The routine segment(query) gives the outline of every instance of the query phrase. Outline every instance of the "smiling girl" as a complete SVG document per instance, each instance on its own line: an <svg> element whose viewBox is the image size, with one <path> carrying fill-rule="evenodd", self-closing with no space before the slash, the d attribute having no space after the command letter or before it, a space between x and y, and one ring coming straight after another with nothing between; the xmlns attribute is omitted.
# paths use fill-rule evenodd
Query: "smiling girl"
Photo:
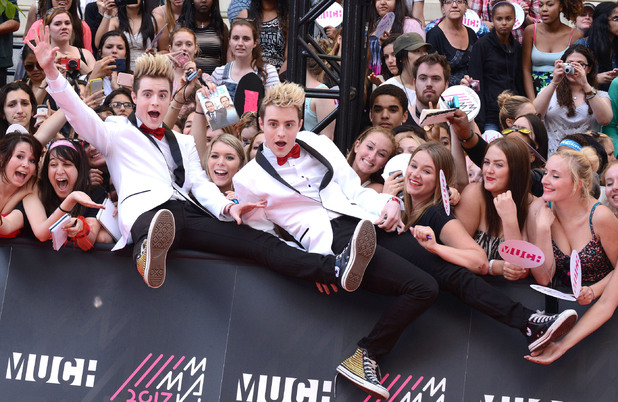
<svg viewBox="0 0 618 402"><path fill-rule="evenodd" d="M363 187L371 188L378 192L387 192L390 194L395 195L403 189L403 178L391 178L385 183L381 176L384 167L390 158L395 154L396 148L396 144L393 136L390 131L380 127L373 127L366 130L359 136L354 145L347 158L348 162L361 179L361 183ZM399 173L393 176L399 176Z"/></svg>
<svg viewBox="0 0 618 402"><path fill-rule="evenodd" d="M213 139L209 146L206 157L206 170L209 177L217 186L222 193L226 195L229 199L235 199L236 197L233 191L233 185L232 180L234 176L245 164L245 154L241 142L237 138L230 134L220 134Z"/></svg>
<svg viewBox="0 0 618 402"><path fill-rule="evenodd" d="M618 261L618 220L609 209L590 196L590 191L593 181L593 162L599 158L593 148L585 147L580 151L569 149L560 150L550 157L546 165L546 173L542 180L544 191L542 198L536 201L532 208L536 216L536 244L541 248L546 256L544 266L551 275L555 274L555 280L562 285L569 284L570 258L572 250L577 250L581 261L582 279L584 286L578 300L580 304L588 304L600 295L601 291Z"/></svg>
<svg viewBox="0 0 618 402"><path fill-rule="evenodd" d="M235 19L230 29L229 49L234 60L224 65L216 68L212 74L210 82L217 86L221 85L225 85L233 101L238 83L246 74L253 73L257 74L261 80L266 90L272 86L280 83L279 77L274 66L263 61L262 56L262 50L258 42L259 35L257 30L253 24L245 19Z"/></svg>

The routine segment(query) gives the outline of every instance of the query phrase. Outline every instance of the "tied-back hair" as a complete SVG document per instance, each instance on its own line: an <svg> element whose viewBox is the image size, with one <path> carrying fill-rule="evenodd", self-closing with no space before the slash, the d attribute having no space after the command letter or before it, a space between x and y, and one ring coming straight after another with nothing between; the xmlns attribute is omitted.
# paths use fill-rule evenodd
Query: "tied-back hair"
<svg viewBox="0 0 618 402"><path fill-rule="evenodd" d="M275 8L279 22L279 24L285 43L287 42L289 23L289 0L276 0L275 4ZM253 21L259 33L261 29L261 23L263 18L262 1L260 0L251 0L248 10L248 19L253 20Z"/></svg>
<svg viewBox="0 0 618 402"><path fill-rule="evenodd" d="M6 166L12 157L16 147L23 142L29 144L32 150L33 156L35 160L35 170L33 176L28 184L36 181L38 172L38 165L42 152L42 146L34 136L18 132L11 132L3 136L0 140L0 175L4 181L8 180L6 173Z"/></svg>
<svg viewBox="0 0 618 402"><path fill-rule="evenodd" d="M0 89L0 137L4 135L9 126L9 124L5 114L4 109L8 94L13 91L22 90L28 95L31 105L31 118L29 124L30 130L32 134L36 130L34 126L36 120L33 116L36 114L37 100L30 86L22 81L14 81L9 83Z"/></svg>
<svg viewBox="0 0 618 402"><path fill-rule="evenodd" d="M580 183L581 187L578 196L583 199L590 198L594 183L594 165L599 163L596 151L591 147L585 145L580 152L573 149L562 149L556 152L554 155L561 158L567 163L573 184L573 193L575 194Z"/></svg>
<svg viewBox="0 0 618 402"><path fill-rule="evenodd" d="M72 28L71 37L69 42L74 43L76 38L75 25L76 25L72 16L69 10L61 8L56 7L49 10L46 14L43 20L44 26L49 26L52 22L55 17L61 14L67 14L71 23Z"/></svg>
<svg viewBox="0 0 618 402"><path fill-rule="evenodd" d="M193 55L187 55L190 56L192 60L198 55L201 53L201 50L197 43L197 39L196 35L194 31L188 28L184 27L180 27L171 32L169 39L169 44L170 48L173 44L173 41L176 35L182 32L188 33L192 36L195 48L196 53Z"/></svg>
<svg viewBox="0 0 618 402"><path fill-rule="evenodd" d="M618 6L618 3L607 1L603 1L596 6L593 16L593 22L588 32L587 45L594 54L598 63L598 70L601 72L612 70L612 55L618 55L618 41L615 37L610 41L609 21L609 17Z"/></svg>
<svg viewBox="0 0 618 402"><path fill-rule="evenodd" d="M428 153L434 164L435 179L433 196L425 202L414 205L410 194L404 190L404 210L403 219L406 231L412 226L414 226L430 207L434 205L438 205L442 203L442 198L439 171L443 171L448 186L454 187L456 171L455 163L449 150L439 142L431 141L419 145L412 153L408 165L410 164L415 155L422 151L424 151Z"/></svg>
<svg viewBox="0 0 618 402"><path fill-rule="evenodd" d="M169 58L164 55L158 53L154 55L146 54L139 57L136 61L135 66L133 88L133 92L137 93L140 86L140 82L143 77L159 78L163 78L169 81L170 89L172 88L174 75L173 66Z"/></svg>
<svg viewBox="0 0 618 402"><path fill-rule="evenodd" d="M583 6L583 1L577 0L578 1L568 0L559 0L560 5L562 8L562 13L565 18L572 23L575 24L577 17L582 14Z"/></svg>
<svg viewBox="0 0 618 402"><path fill-rule="evenodd" d="M234 150L238 157L240 162L239 170L245 165L246 161L246 156L244 151L242 142L232 134L223 133L214 137L210 143L207 149L205 161L205 166L210 158L213 146L217 143L220 142L231 147ZM205 169L208 176L210 178L208 170L209 169Z"/></svg>
<svg viewBox="0 0 618 402"><path fill-rule="evenodd" d="M56 146L45 154L41 171L41 177L39 181L39 195L48 216L64 201L58 197L49 179L48 175L50 159L54 156L60 159L72 162L77 170L78 174L75 184L72 191L82 191L89 194L90 186L89 174L90 168L88 162L88 158L80 142L69 140L74 147L63 145ZM87 208L77 203L71 212L71 216L83 216L86 212ZM50 147L56 140L49 143ZM60 141L68 141L65 139L60 139Z"/></svg>
<svg viewBox="0 0 618 402"><path fill-rule="evenodd" d="M72 41L72 45L79 48L86 48L83 39L83 33L82 24L83 16L79 1L75 0L67 10L71 17L73 28L73 33L74 37ZM38 12L37 17L40 19L44 19L47 11L53 8L52 0L38 0Z"/></svg>
<svg viewBox="0 0 618 402"><path fill-rule="evenodd" d="M519 111L524 104L528 103L532 104L531 100L525 96L515 95L509 90L506 90L499 94L497 100L499 108L499 115L500 129L503 130L507 128L506 120L510 119L514 121L519 115Z"/></svg>
<svg viewBox="0 0 618 402"><path fill-rule="evenodd" d="M221 54L221 59L225 61L228 44L227 37L228 31L221 15L219 1L213 1L210 11L210 20L208 26L213 28L222 45ZM194 31L198 28L195 19L196 12L193 0L184 0L182 5L181 12L178 21L178 25Z"/></svg>
<svg viewBox="0 0 618 402"><path fill-rule="evenodd" d="M587 80L590 85L595 88L597 87L597 65L595 57L591 50L580 44L570 46L563 54L561 59L564 63L569 56L574 53L579 53L585 57L590 71L587 75ZM575 106L572 93L568 81L565 75L556 88L556 95L559 106L566 106L568 109L567 116L571 117L575 115ZM588 115L593 113L592 109L589 105L589 101L585 98L585 102L588 106Z"/></svg>
<svg viewBox="0 0 618 402"><path fill-rule="evenodd" d="M139 30L142 35L142 44L145 49L148 45L148 41L153 39L156 34L155 30L154 17L152 13L156 4L153 0L142 0L140 4L141 25ZM128 15L125 7L118 7L118 31L133 33L130 24ZM156 43L152 43L151 46L155 47ZM159 49L163 51L167 49ZM156 28L161 29L161 26Z"/></svg>
<svg viewBox="0 0 618 402"><path fill-rule="evenodd" d="M361 133L355 142L347 156L347 161L350 166L352 166L355 160L356 156L355 145L360 144L370 135L374 133L378 133L384 135L389 141L391 145L392 150L388 158L389 159L395 154L397 147L394 135L389 130L379 126L370 127ZM383 171L384 167L383 167L372 174L370 177L371 182L384 184L384 180L381 175Z"/></svg>
<svg viewBox="0 0 618 402"><path fill-rule="evenodd" d="M513 200L517 208L517 217L520 230L523 230L529 207L529 203L528 199L531 186L531 175L530 154L527 146L519 138L505 137L496 140L490 143L485 152L485 156L491 147L497 147L505 154L509 172L509 179L507 190L511 191ZM502 223L494 204L494 196L487 190L483 187L482 191L486 209L487 233L493 236L499 236Z"/></svg>
<svg viewBox="0 0 618 402"><path fill-rule="evenodd" d="M230 28L230 40L233 31L236 26L245 26L250 28L253 36L254 41L258 44L252 50L251 67L257 70L257 76L261 79L263 83L266 83L267 77L267 73L264 67L264 62L262 58L262 49L259 43L259 33L257 29L254 24L245 19L234 19L234 20Z"/></svg>
<svg viewBox="0 0 618 402"><path fill-rule="evenodd" d="M260 118L264 119L265 110L267 106L272 105L283 108L290 107L296 108L298 115L299 121L302 119L304 111L305 93L303 88L298 84L290 82L285 82L285 83L272 86L264 97L260 106L259 113Z"/></svg>
<svg viewBox="0 0 618 402"><path fill-rule="evenodd" d="M535 145L533 145L543 158L547 160L548 156L548 137L546 128L543 122L537 115L533 114L525 114L525 115L516 117L514 120L521 118L525 118L529 123L532 131L531 138ZM542 168L543 162L537 158L536 157L532 167Z"/></svg>

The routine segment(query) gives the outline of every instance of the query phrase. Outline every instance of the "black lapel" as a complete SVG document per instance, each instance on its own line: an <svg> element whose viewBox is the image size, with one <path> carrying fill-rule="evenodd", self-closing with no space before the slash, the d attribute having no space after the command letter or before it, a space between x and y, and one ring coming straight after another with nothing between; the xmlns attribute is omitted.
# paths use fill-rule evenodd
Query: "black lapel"
<svg viewBox="0 0 618 402"><path fill-rule="evenodd" d="M301 193L292 186L280 176L262 153L263 149L263 143L259 148L255 158L257 163L268 173L274 178L281 183L287 187L300 194Z"/></svg>
<svg viewBox="0 0 618 402"><path fill-rule="evenodd" d="M173 159L177 166L174 172L175 181L178 186L182 188L184 184L185 178L185 172L180 149L178 142L175 136L170 128L163 124L165 131L165 136L168 142ZM128 118L129 122L131 122L137 129L141 131L139 127L137 127L137 121L134 113L131 113ZM157 148L161 152L162 152L155 140L150 135L143 133Z"/></svg>
<svg viewBox="0 0 618 402"><path fill-rule="evenodd" d="M333 175L333 168L329 161L320 153L311 147L303 141L297 139L296 142L304 149L320 162L328 169L320 185L320 191L324 189L328 185L332 179Z"/></svg>

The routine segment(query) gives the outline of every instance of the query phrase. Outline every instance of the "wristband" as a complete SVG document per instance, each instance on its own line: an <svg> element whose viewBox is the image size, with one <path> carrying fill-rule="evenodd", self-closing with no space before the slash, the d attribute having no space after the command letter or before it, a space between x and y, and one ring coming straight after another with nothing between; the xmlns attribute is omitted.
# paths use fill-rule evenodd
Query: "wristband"
<svg viewBox="0 0 618 402"><path fill-rule="evenodd" d="M199 112L196 110L195 109L194 113L202 115L204 115L204 113L203 112Z"/></svg>
<svg viewBox="0 0 618 402"><path fill-rule="evenodd" d="M461 140L463 139L459 139L459 140L461 143L465 143L471 140L472 140L476 133L475 134L473 130L471 134L468 138Z"/></svg>
<svg viewBox="0 0 618 402"><path fill-rule="evenodd" d="M170 102L170 108L174 110L181 110L181 108L173 106Z"/></svg>
<svg viewBox="0 0 618 402"><path fill-rule="evenodd" d="M232 206L236 204L233 203L232 203L225 205L223 212L224 215L230 215L230 211Z"/></svg>
<svg viewBox="0 0 618 402"><path fill-rule="evenodd" d="M494 275L493 270L493 265L496 260L493 259L489 261L489 273L492 277Z"/></svg>
<svg viewBox="0 0 618 402"><path fill-rule="evenodd" d="M110 19L114 17L113 15L110 15L106 13L104 13L103 16L103 18Z"/></svg>
<svg viewBox="0 0 618 402"><path fill-rule="evenodd" d="M64 210L61 206L60 204L58 207L58 208L61 212L68 213L70 213L70 211Z"/></svg>

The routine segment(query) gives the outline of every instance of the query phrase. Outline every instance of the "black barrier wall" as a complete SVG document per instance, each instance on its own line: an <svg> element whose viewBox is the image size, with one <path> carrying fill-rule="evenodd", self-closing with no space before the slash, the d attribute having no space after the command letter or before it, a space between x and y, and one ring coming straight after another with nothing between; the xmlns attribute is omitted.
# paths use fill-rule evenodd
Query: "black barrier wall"
<svg viewBox="0 0 618 402"><path fill-rule="evenodd" d="M389 299L359 291L351 295L342 291L332 296L320 295L312 284L286 278L250 263L210 255L180 251L169 257L167 282L160 290L147 289L131 263L129 253L97 250L86 253L71 248L55 252L46 244L0 242L0 401L114 401L177 402L181 401L262 402L376 402L344 380L334 381L335 367L355 350L355 342L368 332ZM442 293L436 305L410 326L392 353L381 363L384 384L390 389L391 401L404 402L470 401L479 402L613 402L618 400L617 340L618 322L615 318L551 366L539 366L522 359L527 350L523 335L467 308L449 295ZM545 298L524 284L496 283L501 289L530 307L541 308ZM573 303L559 305L584 311Z"/></svg>

